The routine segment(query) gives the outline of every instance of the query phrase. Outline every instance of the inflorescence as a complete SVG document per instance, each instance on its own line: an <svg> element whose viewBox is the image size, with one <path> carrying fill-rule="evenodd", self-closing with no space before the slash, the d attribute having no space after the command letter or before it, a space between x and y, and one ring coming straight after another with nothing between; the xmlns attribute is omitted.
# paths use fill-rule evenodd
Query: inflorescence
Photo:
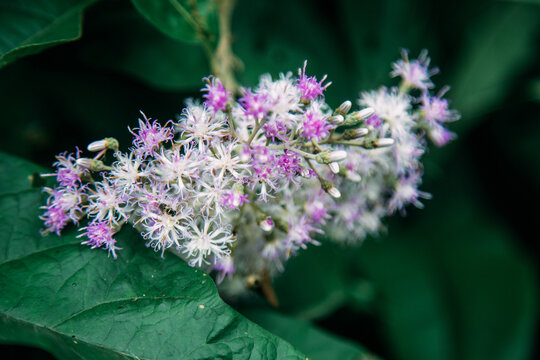
<svg viewBox="0 0 540 360"><path fill-rule="evenodd" d="M334 110L325 102L324 91L331 84L306 74L306 62L296 77L290 72L275 80L264 74L256 88L243 90L237 101L215 76L206 78L202 103L190 100L177 121L170 121L163 125L142 114L137 127L129 130L133 135L133 145L127 153L119 151L119 143L112 137L90 143L88 150L97 154L93 158L82 157L81 151L59 154L55 166L56 188L44 188L49 195L42 219L45 225L44 233L59 233L70 221L78 225L85 217L89 220L81 230L82 245L105 249L116 259L119 248L115 236L125 224L129 224L140 232L147 246L162 253L169 248L182 257L191 265L216 272L218 282L232 278L242 280L253 274L272 273L283 269L283 262L309 244L319 244L316 238L326 232L331 240L350 243L360 242L367 234L377 234L383 227L381 219L398 211L403 212L409 203L422 208L421 200L431 196L420 190L422 167L420 159L426 150L426 136L440 147L456 136L446 128L446 123L459 119L459 115L443 96L449 88L445 87L436 95L432 94L433 85L431 78L438 69L430 69L427 53L423 51L418 59L410 60L404 50L402 59L393 64L392 77L401 77L401 86L362 92L357 103L362 109L352 111L352 103L347 100ZM107 165L104 160L108 151L116 159Z"/></svg>

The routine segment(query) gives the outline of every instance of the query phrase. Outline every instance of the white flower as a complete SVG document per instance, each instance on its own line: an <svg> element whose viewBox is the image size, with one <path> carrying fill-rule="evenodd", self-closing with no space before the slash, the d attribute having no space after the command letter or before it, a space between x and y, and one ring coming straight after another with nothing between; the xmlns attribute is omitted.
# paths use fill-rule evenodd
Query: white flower
<svg viewBox="0 0 540 360"><path fill-rule="evenodd" d="M234 178L239 179L243 177L241 173L248 169L249 165L242 162L240 157L237 155L233 155L233 151L237 145L237 143L232 142L226 145L222 144L217 144L214 148L213 156L210 156L208 160L208 167L213 170L219 170L219 178L223 178L226 172L230 173Z"/></svg>
<svg viewBox="0 0 540 360"><path fill-rule="evenodd" d="M274 117L275 117L284 122L287 127L291 128L295 127L299 119L299 115L293 114L301 111L300 103L301 95L301 91L296 87L292 78L292 73L290 72L286 74L280 74L280 79L273 81L269 73L262 75L260 79L260 84L257 92L267 94L269 99L270 109Z"/></svg>
<svg viewBox="0 0 540 360"><path fill-rule="evenodd" d="M149 175L149 171L145 170L142 170L142 166L143 162L139 159L133 159L133 152L128 155L118 152L114 154L117 159L110 173L112 182L114 183L115 187L121 190L123 194L128 194L135 190L140 184L140 179Z"/></svg>
<svg viewBox="0 0 540 360"><path fill-rule="evenodd" d="M153 169L159 180L173 185L176 189L178 193L184 193L186 189L185 181L192 183L198 176L200 166L201 162L198 158L198 153L190 146L178 146L170 150L162 150L160 154L156 156L156 160L154 164Z"/></svg>
<svg viewBox="0 0 540 360"><path fill-rule="evenodd" d="M229 228L210 219L204 217L201 221L194 220L190 221L183 252L190 258L189 263L192 266L201 266L203 263L208 264L207 258L213 256L219 259L230 254L229 244L233 242L235 238L231 233Z"/></svg>
<svg viewBox="0 0 540 360"><path fill-rule="evenodd" d="M129 213L132 209L124 202L124 197L119 189L111 183L109 179L105 179L101 182L96 183L95 192L89 196L89 203L87 206L87 210L89 215L96 218L99 221L106 221L106 222L118 225L123 220L129 217Z"/></svg>
<svg viewBox="0 0 540 360"><path fill-rule="evenodd" d="M194 194L194 203L199 206L202 213L209 215L213 212L214 216L222 216L224 212L223 202L223 198L226 192L232 189L232 183L230 177L221 178L212 176L206 176L197 182L198 187L196 192Z"/></svg>
<svg viewBox="0 0 540 360"><path fill-rule="evenodd" d="M215 113L204 106L193 104L184 109L178 125L181 130L182 139L177 142L182 145L187 145L193 142L198 143L199 149L202 151L205 147L209 146L213 139L223 137L228 133L225 129L226 123L226 118L221 112Z"/></svg>
<svg viewBox="0 0 540 360"><path fill-rule="evenodd" d="M409 132L415 124L414 120L410 113L411 107L411 103L409 97L394 90L390 91L387 88L383 87L377 91L363 92L359 101L359 105L370 107L375 110L375 114L385 121L380 135L384 136L386 131L389 130L390 134L393 138L398 138Z"/></svg>
<svg viewBox="0 0 540 360"><path fill-rule="evenodd" d="M157 208L150 208L143 210L141 218L139 221L142 225L144 229L142 236L148 240L147 245L152 247L157 251L161 250L163 255L163 251L173 245L180 247L181 245L180 240L184 239L186 235L186 224L191 218L188 212L183 208L172 208L166 205L163 205Z"/></svg>

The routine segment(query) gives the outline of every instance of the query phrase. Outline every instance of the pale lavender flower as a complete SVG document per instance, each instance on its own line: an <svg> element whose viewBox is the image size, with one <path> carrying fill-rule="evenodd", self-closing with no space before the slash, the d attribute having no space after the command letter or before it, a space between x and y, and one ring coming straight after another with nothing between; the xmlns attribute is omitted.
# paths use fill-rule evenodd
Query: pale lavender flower
<svg viewBox="0 0 540 360"><path fill-rule="evenodd" d="M393 193L388 203L388 209L391 214L398 210L404 213L406 205L411 204L419 208L423 208L423 204L420 202L420 198L429 199L431 198L431 194L418 190L418 187L421 183L421 174L418 172L413 172L398 179L395 185Z"/></svg>
<svg viewBox="0 0 540 360"><path fill-rule="evenodd" d="M217 271L218 273L216 280L217 284L221 284L227 276L230 280L235 272L236 272L236 268L233 257L228 255L215 259L213 266L213 270Z"/></svg>
<svg viewBox="0 0 540 360"><path fill-rule="evenodd" d="M439 123L443 123L458 120L460 116L458 112L454 110L449 109L449 103L447 99L441 98L448 89L449 88L445 88L436 96L430 96L427 92L423 94L422 99L421 97L422 102L420 108L424 119L427 121L428 125L433 126Z"/></svg>
<svg viewBox="0 0 540 360"><path fill-rule="evenodd" d="M457 137L455 133L452 132L446 128L442 125L438 124L435 124L429 128L428 133L429 138L438 146L440 147L445 145L449 142Z"/></svg>
<svg viewBox="0 0 540 360"><path fill-rule="evenodd" d="M313 239L313 233L323 233L323 231L319 229L314 227L313 225L306 216L302 216L300 219L290 220L289 225L289 230L287 234L287 242L289 250L295 251L299 248L306 248L306 244L311 243L315 245L319 245L320 243Z"/></svg>
<svg viewBox="0 0 540 360"><path fill-rule="evenodd" d="M402 52L402 59L392 64L393 70L391 73L391 77L401 77L405 84L408 86L419 89L423 91L434 86L430 78L433 75L438 74L438 68L429 69L430 59L428 56L427 50L422 50L418 58L411 61L409 59L407 50L403 49Z"/></svg>

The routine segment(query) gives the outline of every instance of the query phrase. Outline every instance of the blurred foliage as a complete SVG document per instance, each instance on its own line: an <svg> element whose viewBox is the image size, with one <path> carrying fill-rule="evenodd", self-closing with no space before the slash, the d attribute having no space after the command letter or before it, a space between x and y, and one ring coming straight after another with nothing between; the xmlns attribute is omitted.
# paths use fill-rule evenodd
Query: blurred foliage
<svg viewBox="0 0 540 360"><path fill-rule="evenodd" d="M422 210L411 209L407 217L390 219L388 232L352 251L326 242L320 247L313 247L290 262L275 286L282 306L277 311L310 322L363 345L383 359L527 359L540 357L539 348L534 346L538 322L538 239L536 225L540 200L540 100L540 48L540 5L534 0L433 2L428 0L338 1L238 1L233 19L234 50L244 63L244 71L237 75L243 86L254 86L260 74L294 71L308 58L308 72L320 77L326 73L333 84L327 91L327 101L334 106L347 99L355 101L360 91L396 82L388 78L390 63L399 57L400 47L410 48L412 57L425 47L441 71L433 81L453 86L448 95L454 108L462 112L463 118L452 126L459 139L444 149L433 149L425 158L425 189L435 195ZM177 9L172 13L161 6L174 3L189 9L191 1L161 2L117 0L76 3L65 1L7 1L0 2L0 65L0 84L2 116L1 150L49 166L55 154L106 136L116 136L126 149L129 141L127 126L134 126L139 110L161 120L176 118L186 97L196 97L209 68L196 31ZM282 315L261 313L261 301L252 300L237 306L254 320L277 334L289 328ZM211 37L217 34L214 2L202 0L205 31ZM282 333L284 338L302 350L301 339ZM78 39L83 9L82 38L50 49L52 45ZM5 15L20 6L20 18ZM183 36L173 32L185 25Z"/></svg>

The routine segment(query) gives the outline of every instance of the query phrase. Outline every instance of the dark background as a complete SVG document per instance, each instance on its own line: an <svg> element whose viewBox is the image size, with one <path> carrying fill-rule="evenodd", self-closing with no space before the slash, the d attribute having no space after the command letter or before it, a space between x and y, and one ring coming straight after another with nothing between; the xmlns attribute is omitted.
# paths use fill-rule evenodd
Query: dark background
<svg viewBox="0 0 540 360"><path fill-rule="evenodd" d="M450 126L459 138L443 149L432 148L425 158L425 177L423 189L435 195L422 210L410 209L406 217L390 218L387 232L352 251L330 244L312 248L291 261L284 275L276 281L281 311L313 322L329 331L362 344L384 359L540 359L540 349L534 342L537 335L540 174L540 5L538 1L352 1L255 1L239 0L233 19L234 50L245 65L238 77L243 86L255 85L260 74L294 71L308 58L308 72L320 77L326 73L333 84L327 91L327 100L333 107L348 99L355 101L360 91L397 83L389 78L390 64L398 58L402 47L410 49L412 57L425 47L442 73L432 78L439 88L448 83L453 88L447 95L453 107L462 113L462 119ZM129 1L102 1L85 11L82 39L21 59L0 70L1 150L49 167L56 154L110 135L118 138L124 151L129 145L127 126L135 126L139 109L155 119L173 119L181 111L185 97L199 97L200 79L210 72L200 47L169 40L136 12ZM16 346L1 346L7 357L47 358L46 352Z"/></svg>

